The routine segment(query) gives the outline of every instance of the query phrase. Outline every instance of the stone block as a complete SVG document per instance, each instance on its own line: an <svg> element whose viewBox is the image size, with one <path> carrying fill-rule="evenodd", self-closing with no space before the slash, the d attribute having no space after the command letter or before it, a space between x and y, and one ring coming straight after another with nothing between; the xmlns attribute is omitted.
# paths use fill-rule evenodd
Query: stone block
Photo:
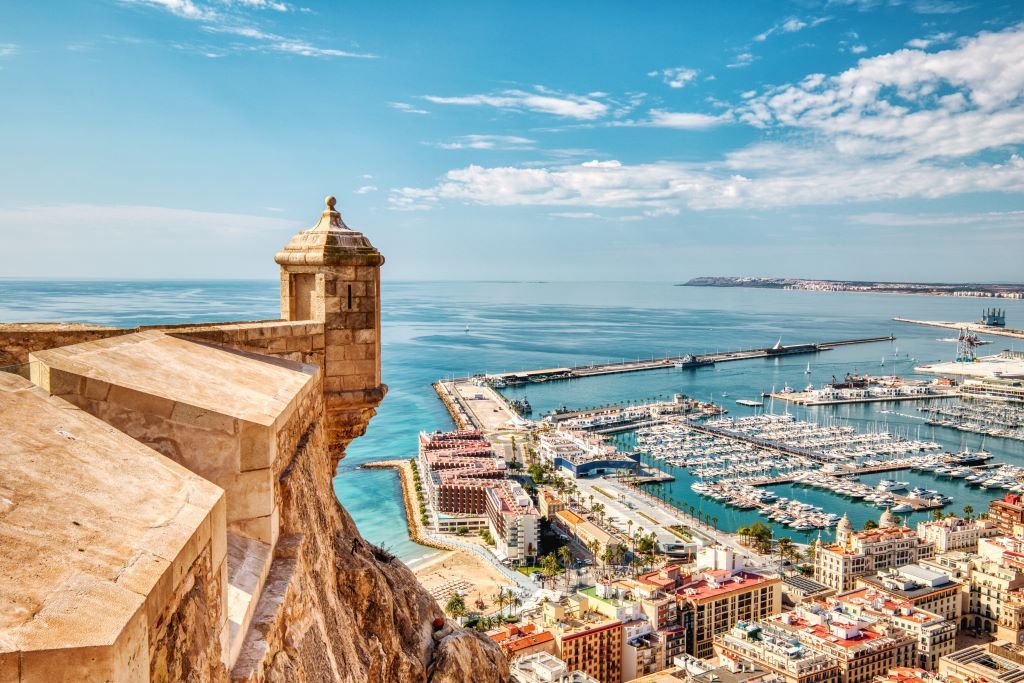
<svg viewBox="0 0 1024 683"><path fill-rule="evenodd" d="M175 403L169 419L180 424L198 427L204 429L218 431L233 435L237 433L239 421L234 417L183 403Z"/></svg>
<svg viewBox="0 0 1024 683"><path fill-rule="evenodd" d="M221 497L210 512L210 526L211 564L215 566L224 561L226 554L226 542L227 524L226 511L227 507L226 500L226 495L222 495Z"/></svg>
<svg viewBox="0 0 1024 683"><path fill-rule="evenodd" d="M227 496L227 521L229 525L239 521L270 515L273 508L273 497L272 476L270 468L237 473L224 482L224 486Z"/></svg>
<svg viewBox="0 0 1024 683"><path fill-rule="evenodd" d="M274 441L271 430L266 426L244 421L240 423L240 470L245 471L269 468L274 460Z"/></svg>
<svg viewBox="0 0 1024 683"><path fill-rule="evenodd" d="M131 411L151 416L169 418L172 414L176 403L169 399L138 391L117 385L112 385L107 398L107 403L125 408Z"/></svg>
<svg viewBox="0 0 1024 683"><path fill-rule="evenodd" d="M378 336L377 330L372 327L368 328L354 330L354 341L357 343L367 343L376 344Z"/></svg>
<svg viewBox="0 0 1024 683"><path fill-rule="evenodd" d="M348 344L353 342L354 336L353 330L349 329L328 329L325 331L326 347Z"/></svg>
<svg viewBox="0 0 1024 683"><path fill-rule="evenodd" d="M85 378L84 395L89 399L101 401L106 400L111 387L110 384L101 380L92 378Z"/></svg>
<svg viewBox="0 0 1024 683"><path fill-rule="evenodd" d="M20 670L20 653L16 651L12 652L4 652L0 653L0 683L19 683L21 679Z"/></svg>
<svg viewBox="0 0 1024 683"><path fill-rule="evenodd" d="M279 533L280 521L278 508L275 507L271 514L259 517L236 521L231 523L229 529L233 532L249 538L255 539L272 546L276 543Z"/></svg>

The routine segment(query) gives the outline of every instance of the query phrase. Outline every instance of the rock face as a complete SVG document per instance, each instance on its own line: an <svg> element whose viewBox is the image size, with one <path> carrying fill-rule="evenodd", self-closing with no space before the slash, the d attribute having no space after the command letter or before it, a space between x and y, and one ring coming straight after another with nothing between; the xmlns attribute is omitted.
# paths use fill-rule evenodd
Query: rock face
<svg viewBox="0 0 1024 683"><path fill-rule="evenodd" d="M282 534L271 573L247 641L231 675L233 680L294 681L417 681L498 683L509 680L508 665L498 647L489 639L471 630L446 628L435 634L431 623L444 614L404 564L362 538L350 516L333 497L331 457L319 419L306 426L293 459L280 475L282 497Z"/></svg>
<svg viewBox="0 0 1024 683"><path fill-rule="evenodd" d="M330 200L316 227L298 234L276 258L282 269L282 320L136 331L53 325L0 327L0 358L30 364L17 389L50 394L43 406L59 420L62 410L76 410L99 433L111 433L134 447L77 459L82 481L90 475L104 482L106 499L90 494L91 515L104 521L106 546L73 549L72 558L93 568L92 582L106 590L133 576L123 612L125 625L105 619L109 636L97 646L92 629L82 626L57 635L50 629L44 650L0 616L0 681L191 681L504 683L510 680L507 661L496 644L478 633L452 626L406 565L364 539L333 493L332 476L350 441L362 434L386 391L380 372L379 268L384 259L363 236L344 225ZM60 478L49 484L36 438L15 439L10 457L0 459L0 571L20 564L6 549L46 544L32 519L11 516L4 500L20 500L42 489L49 494L39 514L76 529ZM58 573L12 571L0 589L0 599L23 594L47 596L48 617L86 625L96 610L84 611L75 586ZM136 490L139 470L129 458L142 458L167 480L156 505ZM195 496L181 487L187 481L210 489L208 509L183 521L175 494L194 505ZM159 548L159 561L142 582L136 548ZM48 668L41 674L25 664L38 659L43 650ZM119 523L107 513L113 506L138 524ZM176 533L163 532L163 518L176 520ZM59 426L50 440L60 446L67 430ZM37 477L16 477L19 462ZM95 449L95 440L76 442L75 449Z"/></svg>

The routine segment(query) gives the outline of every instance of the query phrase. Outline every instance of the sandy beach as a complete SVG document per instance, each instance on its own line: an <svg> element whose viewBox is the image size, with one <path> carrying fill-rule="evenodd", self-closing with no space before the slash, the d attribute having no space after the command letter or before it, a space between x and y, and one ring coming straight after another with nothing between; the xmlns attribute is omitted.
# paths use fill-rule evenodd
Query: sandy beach
<svg viewBox="0 0 1024 683"><path fill-rule="evenodd" d="M422 585L431 593L442 607L455 591L462 594L467 608L472 611L481 609L482 613L488 615L498 611L495 595L500 587L510 587L512 583L473 553L460 549L442 553L413 568L414 572ZM477 604L478 599L483 601L484 607L480 608Z"/></svg>

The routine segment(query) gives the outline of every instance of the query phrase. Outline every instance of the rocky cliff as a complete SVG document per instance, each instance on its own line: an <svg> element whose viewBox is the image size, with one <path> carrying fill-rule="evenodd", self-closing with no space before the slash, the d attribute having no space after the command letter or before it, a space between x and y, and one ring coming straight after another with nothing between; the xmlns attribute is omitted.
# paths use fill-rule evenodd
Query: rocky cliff
<svg viewBox="0 0 1024 683"><path fill-rule="evenodd" d="M335 499L331 482L332 458L326 447L321 421L313 418L282 439L296 438L294 456L280 472L282 538L278 543L274 564L248 639L231 675L234 680L282 681L344 681L461 683L509 681L508 665L498 647L485 636L447 624L435 631L434 622L445 617L432 597L418 583L412 572L393 556L363 539L349 515ZM319 406L310 406L301 412L309 417L322 415Z"/></svg>

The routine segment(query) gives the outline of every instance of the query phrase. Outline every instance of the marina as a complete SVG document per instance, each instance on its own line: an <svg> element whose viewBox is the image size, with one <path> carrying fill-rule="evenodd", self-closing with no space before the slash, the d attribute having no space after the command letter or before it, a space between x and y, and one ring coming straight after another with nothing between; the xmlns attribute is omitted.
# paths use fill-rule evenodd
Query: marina
<svg viewBox="0 0 1024 683"><path fill-rule="evenodd" d="M891 402L938 399L958 396L958 388L954 382L937 379L930 381L901 377L896 375L882 376L861 375L857 376L848 374L841 382L836 379L817 388L810 384L802 391L796 391L787 385L782 391L770 393L770 397L800 405L816 406L876 402Z"/></svg>
<svg viewBox="0 0 1024 683"><path fill-rule="evenodd" d="M918 410L925 415L929 425L938 426L995 437L1024 440L1024 405L987 401L961 401L951 405L945 404L918 407Z"/></svg>

